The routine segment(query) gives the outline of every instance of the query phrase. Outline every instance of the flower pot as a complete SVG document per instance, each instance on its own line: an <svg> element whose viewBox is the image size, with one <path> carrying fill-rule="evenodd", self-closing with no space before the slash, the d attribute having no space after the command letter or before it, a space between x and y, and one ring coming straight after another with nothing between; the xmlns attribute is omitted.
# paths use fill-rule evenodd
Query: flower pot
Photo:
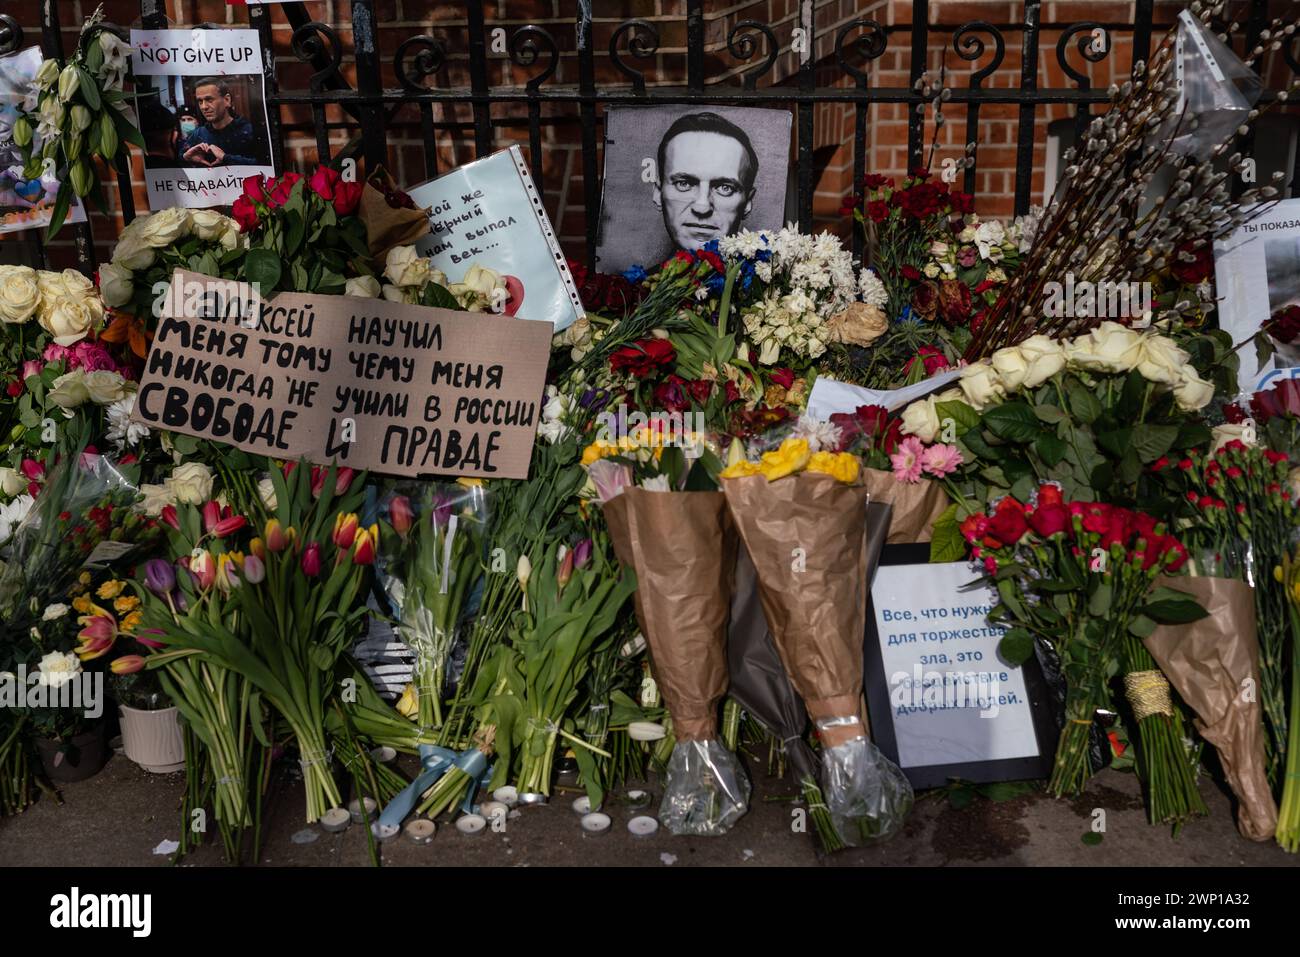
<svg viewBox="0 0 1300 957"><path fill-rule="evenodd" d="M46 776L54 783L71 783L87 779L100 771L112 753L106 746L105 726L99 722L91 730L75 736L68 742L46 738L38 738L36 744Z"/></svg>
<svg viewBox="0 0 1300 957"><path fill-rule="evenodd" d="M184 766L184 753L182 732L176 707L154 710L140 710L121 705L119 709L122 733L126 756L146 771L157 773L167 773L181 770Z"/></svg>

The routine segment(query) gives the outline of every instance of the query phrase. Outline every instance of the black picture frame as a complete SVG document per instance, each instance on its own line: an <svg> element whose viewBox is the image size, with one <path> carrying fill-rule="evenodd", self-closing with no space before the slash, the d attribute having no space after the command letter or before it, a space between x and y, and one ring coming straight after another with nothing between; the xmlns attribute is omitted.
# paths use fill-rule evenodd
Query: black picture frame
<svg viewBox="0 0 1300 957"><path fill-rule="evenodd" d="M954 780L981 783L1044 779L1050 776L1058 735L1057 727L1053 717L1050 693L1036 658L1032 656L1022 666L1038 751L1036 756L994 760L906 767L899 761L899 751L874 606L869 593L864 640L864 683L872 738L882 753L901 768L914 789L921 790L945 786ZM920 575L929 563L929 543L884 545L879 566L916 565Z"/></svg>

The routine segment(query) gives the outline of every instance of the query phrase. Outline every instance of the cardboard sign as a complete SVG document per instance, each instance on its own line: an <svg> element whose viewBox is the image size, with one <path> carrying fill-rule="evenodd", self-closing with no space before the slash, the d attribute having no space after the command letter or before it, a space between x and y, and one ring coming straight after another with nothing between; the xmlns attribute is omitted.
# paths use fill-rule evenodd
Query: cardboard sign
<svg viewBox="0 0 1300 957"><path fill-rule="evenodd" d="M136 400L133 419L148 425L229 444L251 453L412 476L429 474L526 479L540 413L551 333L550 325L363 298L286 293L264 302L249 285L177 269L173 277Z"/></svg>
<svg viewBox="0 0 1300 957"><path fill-rule="evenodd" d="M965 589L979 570L968 562L911 564L919 558L923 563L929 546L886 546L872 586L865 655L871 731L884 753L897 762L915 788L941 786L954 777L981 782L1045 777L1054 742L1040 676L1031 662L1019 667L1006 664L997 652L1005 627L990 624L985 615L997 600L991 588Z"/></svg>
<svg viewBox="0 0 1300 957"><path fill-rule="evenodd" d="M578 291L544 208L541 196L517 145L461 167L407 191L412 200L429 212L431 234L418 241L415 248L454 283L459 282L474 263L503 274L512 297L508 312L518 318L554 323L554 332L562 331L585 314Z"/></svg>

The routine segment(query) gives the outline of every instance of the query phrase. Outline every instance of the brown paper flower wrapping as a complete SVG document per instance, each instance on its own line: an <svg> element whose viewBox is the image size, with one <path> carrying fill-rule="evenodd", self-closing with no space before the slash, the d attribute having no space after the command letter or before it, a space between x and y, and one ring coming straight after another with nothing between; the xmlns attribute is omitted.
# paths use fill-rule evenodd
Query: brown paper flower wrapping
<svg viewBox="0 0 1300 957"><path fill-rule="evenodd" d="M863 644L867 591L866 490L860 485L846 485L827 475L805 472L771 482L761 475L723 480L723 489L734 520L756 569L761 604L782 661L812 720L862 715ZM840 729L822 739L831 746L865 732L865 727Z"/></svg>
<svg viewBox="0 0 1300 957"><path fill-rule="evenodd" d="M902 544L928 542L932 539L932 524L949 506L948 496L941 484L928 480L913 484L900 482L889 472L873 469L864 469L862 473L864 485L874 502L887 502L894 508L886 544Z"/></svg>
<svg viewBox="0 0 1300 957"><path fill-rule="evenodd" d="M395 208L389 205L384 194L384 189L391 191L398 188L387 171L380 169L366 181L359 206L359 214L366 229L369 252L381 270L388 251L396 246L412 244L429 232L429 221L427 211L422 209Z"/></svg>
<svg viewBox="0 0 1300 957"><path fill-rule="evenodd" d="M707 740L717 736L717 707L727 688L726 640L737 538L722 492L657 492L631 487L605 504L603 510L617 557L637 573L637 588L634 599L639 624L650 649L655 677L673 720L674 732L679 740Z"/></svg>
<svg viewBox="0 0 1300 957"><path fill-rule="evenodd" d="M1253 593L1248 583L1232 579L1161 576L1155 583L1190 593L1208 611L1208 616L1190 624L1158 627L1144 643L1168 679L1197 715L1196 726L1204 738L1216 747L1231 788L1239 800L1238 827L1243 836L1256 841L1266 841L1275 834L1278 812L1265 776L1264 732L1258 690L1248 701L1242 692L1247 677L1259 689L1258 651Z"/></svg>

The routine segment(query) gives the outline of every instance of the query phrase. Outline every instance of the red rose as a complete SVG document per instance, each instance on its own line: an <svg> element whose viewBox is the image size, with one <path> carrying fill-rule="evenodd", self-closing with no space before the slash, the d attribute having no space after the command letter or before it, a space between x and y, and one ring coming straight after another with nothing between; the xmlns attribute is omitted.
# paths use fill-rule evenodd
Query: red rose
<svg viewBox="0 0 1300 957"><path fill-rule="evenodd" d="M21 394L23 390L23 384L16 380L9 382L6 387L6 391L9 397L15 398Z"/></svg>
<svg viewBox="0 0 1300 957"><path fill-rule="evenodd" d="M335 193L335 189L342 181L341 174L331 167L322 165L317 168L310 178L308 184L309 188L326 200L333 200Z"/></svg>
<svg viewBox="0 0 1300 957"><path fill-rule="evenodd" d="M949 364L941 350L933 346L920 346L917 355L907 361L903 370L905 374L910 372L914 364L918 359L922 361L927 377L944 370L950 368Z"/></svg>
<svg viewBox="0 0 1300 957"><path fill-rule="evenodd" d="M242 193L245 196L252 200L265 202L266 198L266 194L265 190L266 180L262 174L258 174L244 179Z"/></svg>
<svg viewBox="0 0 1300 957"><path fill-rule="evenodd" d="M943 322L949 326L959 326L968 323L971 311L971 290L965 283L955 279L945 279L940 282L938 294L938 310Z"/></svg>
<svg viewBox="0 0 1300 957"><path fill-rule="evenodd" d="M934 319L939 309L939 287L934 281L926 281L920 283L915 289L912 296L911 305L913 314L924 320L929 321Z"/></svg>
<svg viewBox="0 0 1300 957"><path fill-rule="evenodd" d="M1017 500L1008 496L999 502L988 524L987 535L1003 545L1015 545L1029 528L1024 508Z"/></svg>
<svg viewBox="0 0 1300 957"><path fill-rule="evenodd" d="M894 185L893 180L880 174L867 174L864 178L863 182L864 188L873 190L878 189L886 186L891 187Z"/></svg>
<svg viewBox="0 0 1300 957"><path fill-rule="evenodd" d="M286 172L275 182L268 199L269 204L273 206L281 206L287 201L294 186L302 179L301 175L293 172Z"/></svg>
<svg viewBox="0 0 1300 957"><path fill-rule="evenodd" d="M256 228L259 222L258 213L253 201L246 196L239 196L232 205L232 216L238 223L242 232L249 232Z"/></svg>
<svg viewBox="0 0 1300 957"><path fill-rule="evenodd" d="M785 389L789 389L793 386L795 379L795 374L793 370L787 367L773 369L770 376L773 383Z"/></svg>
<svg viewBox="0 0 1300 957"><path fill-rule="evenodd" d="M960 524L959 528L965 540L973 546L984 539L989 523L989 519L986 515L977 513L970 516Z"/></svg>
<svg viewBox="0 0 1300 957"><path fill-rule="evenodd" d="M672 363L675 359L675 349L669 340L651 338L643 340L615 351L610 357L610 366L612 371L617 372L625 371L637 378L644 378L658 368Z"/></svg>
<svg viewBox="0 0 1300 957"><path fill-rule="evenodd" d="M1062 505L1064 502L1061 489L1058 485L1048 483L1040 486L1038 490L1037 502L1039 507L1048 506Z"/></svg>
<svg viewBox="0 0 1300 957"><path fill-rule="evenodd" d="M1293 304L1277 311L1264 323L1264 328L1272 338L1281 343L1292 344L1300 335L1300 305Z"/></svg>
<svg viewBox="0 0 1300 957"><path fill-rule="evenodd" d="M1029 523L1035 533L1044 538L1069 531L1072 527L1072 519L1068 509L1062 503L1044 505L1040 503L1039 507L1029 516Z"/></svg>
<svg viewBox="0 0 1300 957"><path fill-rule="evenodd" d="M1237 403L1229 403L1223 406L1224 417L1226 422L1230 424L1240 424L1245 420L1246 416L1244 411Z"/></svg>
<svg viewBox="0 0 1300 957"><path fill-rule="evenodd" d="M336 186L333 204L338 216L348 216L354 214L358 208L364 188L363 184L359 182L341 182Z"/></svg>

